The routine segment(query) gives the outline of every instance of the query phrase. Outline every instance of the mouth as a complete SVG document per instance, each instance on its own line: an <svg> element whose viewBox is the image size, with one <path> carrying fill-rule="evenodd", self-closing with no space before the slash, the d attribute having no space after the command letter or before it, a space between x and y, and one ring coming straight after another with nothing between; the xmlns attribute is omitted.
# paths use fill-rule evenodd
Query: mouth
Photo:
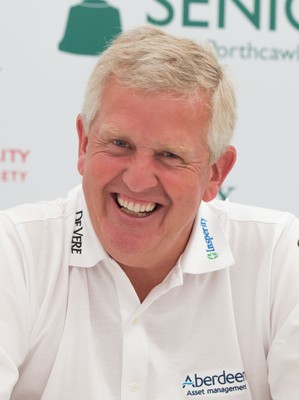
<svg viewBox="0 0 299 400"><path fill-rule="evenodd" d="M120 209L123 212L128 215L139 218L143 218L152 215L157 209L161 207L161 205L157 203L151 202L142 202L134 201L131 199L129 200L116 193L116 194L113 195L115 201L117 205Z"/></svg>

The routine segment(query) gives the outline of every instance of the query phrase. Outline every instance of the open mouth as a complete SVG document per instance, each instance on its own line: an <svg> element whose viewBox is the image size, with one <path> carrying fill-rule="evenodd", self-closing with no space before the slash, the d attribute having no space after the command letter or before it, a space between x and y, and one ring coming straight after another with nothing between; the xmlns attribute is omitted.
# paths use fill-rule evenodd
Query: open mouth
<svg viewBox="0 0 299 400"><path fill-rule="evenodd" d="M114 194L114 198L116 203L121 210L123 212L128 215L136 217L145 217L150 215L161 206L157 203L150 202L146 203L141 203L130 201L126 199L125 199L119 194Z"/></svg>

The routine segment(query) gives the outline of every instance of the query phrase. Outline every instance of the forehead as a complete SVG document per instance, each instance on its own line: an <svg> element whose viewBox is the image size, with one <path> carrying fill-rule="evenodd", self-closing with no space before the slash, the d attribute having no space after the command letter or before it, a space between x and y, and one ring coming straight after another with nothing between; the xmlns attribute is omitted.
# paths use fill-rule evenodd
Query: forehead
<svg viewBox="0 0 299 400"><path fill-rule="evenodd" d="M129 88L119 84L116 80L111 80L103 92L102 100L96 117L91 129L95 134L108 139L112 136L123 139L129 139L145 147L158 148L165 146L169 149L177 150L178 147L193 153L202 152L203 148L207 148L207 135L210 119L210 98L207 93L187 97L168 92L150 92Z"/></svg>
<svg viewBox="0 0 299 400"><path fill-rule="evenodd" d="M111 114L114 112L122 112L129 113L131 108L133 112L139 110L142 116L147 115L158 116L162 115L172 117L179 109L181 116L188 116L187 120L194 118L201 119L203 123L205 120L209 120L211 116L211 94L204 90L200 89L189 94L184 94L173 91L159 90L147 90L135 88L131 88L121 85L116 78L110 78L103 91L101 98L101 103L98 111L103 115ZM136 118L139 116L136 113Z"/></svg>

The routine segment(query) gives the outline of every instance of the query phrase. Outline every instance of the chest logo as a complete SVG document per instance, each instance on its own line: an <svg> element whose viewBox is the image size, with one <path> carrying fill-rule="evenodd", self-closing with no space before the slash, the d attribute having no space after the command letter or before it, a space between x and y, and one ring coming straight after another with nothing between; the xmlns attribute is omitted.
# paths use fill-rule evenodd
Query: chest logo
<svg viewBox="0 0 299 400"><path fill-rule="evenodd" d="M237 371L232 371L222 370L221 372L209 373L202 374L198 373L187 375L182 383L182 388L187 398L188 397L197 397L204 396L204 399L219 399L222 395L227 397L227 393L235 394L243 392L247 389L246 375L244 371L241 372Z"/></svg>

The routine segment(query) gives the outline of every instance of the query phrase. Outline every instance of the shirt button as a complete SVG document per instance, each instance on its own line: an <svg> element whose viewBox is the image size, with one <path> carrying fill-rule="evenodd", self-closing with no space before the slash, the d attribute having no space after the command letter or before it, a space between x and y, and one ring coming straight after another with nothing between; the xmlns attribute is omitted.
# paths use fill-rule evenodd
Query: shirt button
<svg viewBox="0 0 299 400"><path fill-rule="evenodd" d="M135 326L139 324L139 318L137 318L139 317L135 318L132 322L133 325Z"/></svg>
<svg viewBox="0 0 299 400"><path fill-rule="evenodd" d="M132 382L130 385L130 390L133 392L137 392L139 390L140 386L137 382Z"/></svg>

